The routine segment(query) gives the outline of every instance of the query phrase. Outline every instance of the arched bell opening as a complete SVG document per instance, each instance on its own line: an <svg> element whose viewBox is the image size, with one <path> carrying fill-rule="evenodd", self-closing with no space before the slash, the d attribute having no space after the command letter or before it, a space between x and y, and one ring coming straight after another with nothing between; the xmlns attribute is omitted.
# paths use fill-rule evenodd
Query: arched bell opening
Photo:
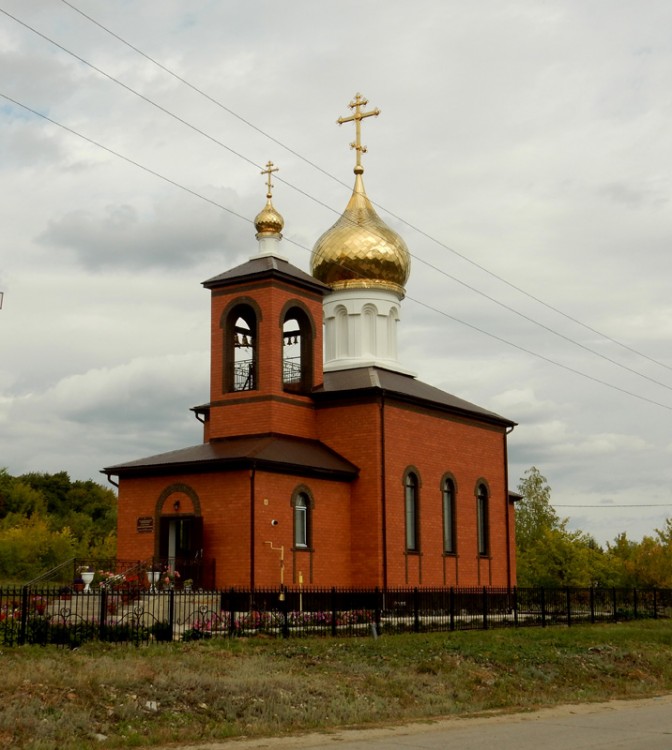
<svg viewBox="0 0 672 750"><path fill-rule="evenodd" d="M258 389L258 327L259 315L255 307L248 303L238 303L229 309L223 317L224 349L224 392L230 392L254 390Z"/></svg>
<svg viewBox="0 0 672 750"><path fill-rule="evenodd" d="M282 318L282 378L284 390L292 392L306 393L311 391L313 384L313 343L315 335L315 327L309 312L298 302L294 302L287 305Z"/></svg>

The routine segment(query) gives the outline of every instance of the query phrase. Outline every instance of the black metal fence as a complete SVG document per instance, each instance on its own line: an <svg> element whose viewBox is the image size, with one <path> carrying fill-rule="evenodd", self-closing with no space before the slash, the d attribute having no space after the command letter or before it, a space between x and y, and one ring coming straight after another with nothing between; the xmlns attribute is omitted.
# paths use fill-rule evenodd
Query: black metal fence
<svg viewBox="0 0 672 750"><path fill-rule="evenodd" d="M176 640L187 641L207 638L264 635L280 637L323 636L376 636L395 633L563 625L647 618L672 617L672 589L515 589L467 588L363 590L327 589L272 589L207 591L167 588L155 589L146 584L135 587L96 586L85 592L55 587L38 589L32 586L0 588L0 646L31 644L55 644L73 648L89 640L136 644Z"/></svg>

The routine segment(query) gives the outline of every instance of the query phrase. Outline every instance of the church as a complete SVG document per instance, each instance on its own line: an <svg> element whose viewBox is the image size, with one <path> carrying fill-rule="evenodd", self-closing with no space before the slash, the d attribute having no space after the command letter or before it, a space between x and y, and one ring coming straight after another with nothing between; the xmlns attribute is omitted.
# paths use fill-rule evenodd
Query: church
<svg viewBox="0 0 672 750"><path fill-rule="evenodd" d="M191 409L203 426L203 443L105 468L109 480L118 487L118 559L151 560L174 567L197 586L255 588L284 586L361 588L436 587L510 587L516 584L514 517L515 494L508 491L507 438L515 422L420 381L398 362L397 335L411 258L404 240L381 220L366 193L363 180L361 121L378 114L359 93L349 105L352 114L337 121L355 124L354 191L341 217L315 242L309 274L283 259L281 245L284 220L273 204L271 161L265 171L267 202L255 219L257 244L247 262L202 282L211 297L210 401Z"/></svg>

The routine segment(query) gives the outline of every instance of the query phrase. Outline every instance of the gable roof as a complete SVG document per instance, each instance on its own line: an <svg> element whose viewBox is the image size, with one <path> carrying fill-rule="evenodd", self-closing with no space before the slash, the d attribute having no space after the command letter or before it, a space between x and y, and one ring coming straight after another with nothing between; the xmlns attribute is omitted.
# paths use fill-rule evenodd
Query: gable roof
<svg viewBox="0 0 672 750"><path fill-rule="evenodd" d="M502 416L418 380L412 376L378 367L369 366L344 370L324 372L324 383L312 392L318 404L351 396L361 396L368 392L372 394L387 394L399 400L430 408L437 409L478 420L513 428L516 423Z"/></svg>
<svg viewBox="0 0 672 750"><path fill-rule="evenodd" d="M109 476L128 477L190 472L206 472L256 468L281 473L299 474L343 481L353 481L357 476L359 471L356 466L319 441L302 439L281 435L261 435L217 440L108 467L101 471Z"/></svg>

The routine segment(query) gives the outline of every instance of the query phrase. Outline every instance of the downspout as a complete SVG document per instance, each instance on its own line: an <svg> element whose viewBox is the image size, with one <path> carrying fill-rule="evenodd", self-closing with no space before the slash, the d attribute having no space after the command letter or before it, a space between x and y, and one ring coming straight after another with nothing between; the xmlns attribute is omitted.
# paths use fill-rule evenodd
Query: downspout
<svg viewBox="0 0 672 750"><path fill-rule="evenodd" d="M381 462L381 505L382 527L382 552L383 574L383 591L387 591L388 579L387 538L386 499L386 466L385 435L385 400L384 392L381 396L380 406Z"/></svg>
<svg viewBox="0 0 672 750"><path fill-rule="evenodd" d="M507 438L514 428L513 426L504 431L503 439L504 443L505 496L505 512L506 542L506 551L507 559L506 563L507 579L507 590L511 591L511 559L510 514L509 485L508 462L508 443Z"/></svg>
<svg viewBox="0 0 672 750"><path fill-rule="evenodd" d="M253 591L255 587L255 487L256 467L253 463L250 473L250 560L250 587Z"/></svg>
<svg viewBox="0 0 672 750"><path fill-rule="evenodd" d="M108 482L114 486L114 487L119 488L119 484L116 482L111 478L113 476L110 474L106 474L107 480ZM103 473L105 472L100 472Z"/></svg>

